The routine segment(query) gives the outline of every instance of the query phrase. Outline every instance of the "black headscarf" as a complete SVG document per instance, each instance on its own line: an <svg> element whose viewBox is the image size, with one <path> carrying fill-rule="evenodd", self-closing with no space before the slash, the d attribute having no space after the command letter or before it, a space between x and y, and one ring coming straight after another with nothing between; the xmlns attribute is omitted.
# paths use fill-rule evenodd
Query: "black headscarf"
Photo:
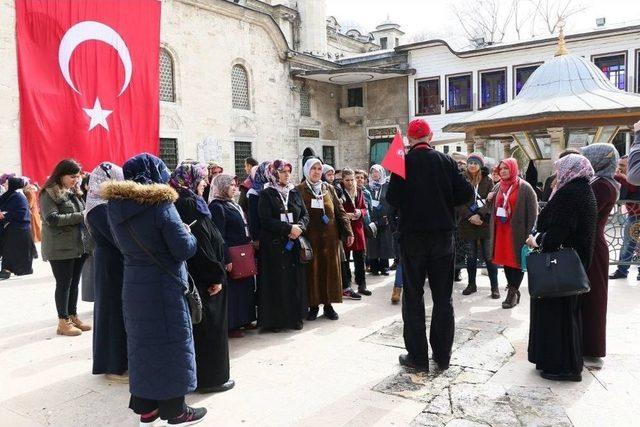
<svg viewBox="0 0 640 427"><path fill-rule="evenodd" d="M23 178L19 177L9 177L8 180L8 187L7 191L0 196L0 206L4 204L8 200L10 196L18 190L24 188L26 184Z"/></svg>

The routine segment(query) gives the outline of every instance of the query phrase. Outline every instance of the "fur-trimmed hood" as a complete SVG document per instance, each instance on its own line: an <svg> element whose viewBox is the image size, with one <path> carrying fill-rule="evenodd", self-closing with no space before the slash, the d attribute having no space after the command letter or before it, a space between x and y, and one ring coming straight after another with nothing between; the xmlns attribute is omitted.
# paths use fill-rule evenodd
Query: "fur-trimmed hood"
<svg viewBox="0 0 640 427"><path fill-rule="evenodd" d="M155 184L145 185L130 181L110 181L104 183L100 188L101 197L107 200L132 200L139 204L175 203L178 198L177 192L172 188L165 184Z"/></svg>
<svg viewBox="0 0 640 427"><path fill-rule="evenodd" d="M69 199L69 197L73 194L71 190L63 188L59 185L54 185L49 187L45 187L44 190L51 198L56 204L63 202Z"/></svg>
<svg viewBox="0 0 640 427"><path fill-rule="evenodd" d="M176 191L167 185L163 184L153 184L145 185L130 181L110 181L104 183L100 188L100 193L102 197L108 201L108 209L110 220L116 223L121 223L128 220L133 217L152 209L167 209L167 205L172 205L178 199L178 195Z"/></svg>

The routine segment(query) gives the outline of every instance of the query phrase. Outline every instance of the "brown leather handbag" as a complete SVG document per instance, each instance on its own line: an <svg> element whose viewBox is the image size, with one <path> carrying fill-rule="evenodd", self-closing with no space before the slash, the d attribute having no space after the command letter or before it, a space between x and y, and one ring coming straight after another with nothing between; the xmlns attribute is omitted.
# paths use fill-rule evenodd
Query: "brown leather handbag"
<svg viewBox="0 0 640 427"><path fill-rule="evenodd" d="M251 244L246 244L227 248L231 257L232 269L229 274L231 279L236 280L248 278L257 275L257 269L254 246Z"/></svg>

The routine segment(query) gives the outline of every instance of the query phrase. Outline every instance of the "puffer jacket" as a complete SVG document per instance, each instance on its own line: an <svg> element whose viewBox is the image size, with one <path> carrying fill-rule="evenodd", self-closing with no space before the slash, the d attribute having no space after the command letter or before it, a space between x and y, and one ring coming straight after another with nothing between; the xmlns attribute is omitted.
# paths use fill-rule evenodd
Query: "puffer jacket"
<svg viewBox="0 0 640 427"><path fill-rule="evenodd" d="M178 194L169 186L161 184L143 185L128 181L112 182L102 185L102 195L108 202L108 219L114 239L124 258L124 272L122 297L124 321L127 334L127 345L131 395L152 400L164 400L182 396L196 389L196 368L191 319L188 304L184 295L187 282L186 260L196 254L197 244L195 237L187 231L173 203L177 200ZM162 266L157 265L138 243L136 239L145 247ZM133 230L135 237L130 233L129 224Z"/></svg>

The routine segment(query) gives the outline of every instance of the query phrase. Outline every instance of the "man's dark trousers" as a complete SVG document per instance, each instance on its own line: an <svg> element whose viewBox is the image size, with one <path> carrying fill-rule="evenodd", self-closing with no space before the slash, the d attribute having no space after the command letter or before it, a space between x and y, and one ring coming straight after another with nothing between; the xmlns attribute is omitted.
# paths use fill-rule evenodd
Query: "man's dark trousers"
<svg viewBox="0 0 640 427"><path fill-rule="evenodd" d="M412 361L417 364L428 365L428 343L426 335L424 297L424 285L428 276L433 302L433 306L429 337L435 361L440 364L449 364L454 336L454 312L451 298L454 278L454 265L455 253L453 232L414 233L401 235L401 257L404 289L403 296L402 314L404 323L404 336L405 346Z"/></svg>

